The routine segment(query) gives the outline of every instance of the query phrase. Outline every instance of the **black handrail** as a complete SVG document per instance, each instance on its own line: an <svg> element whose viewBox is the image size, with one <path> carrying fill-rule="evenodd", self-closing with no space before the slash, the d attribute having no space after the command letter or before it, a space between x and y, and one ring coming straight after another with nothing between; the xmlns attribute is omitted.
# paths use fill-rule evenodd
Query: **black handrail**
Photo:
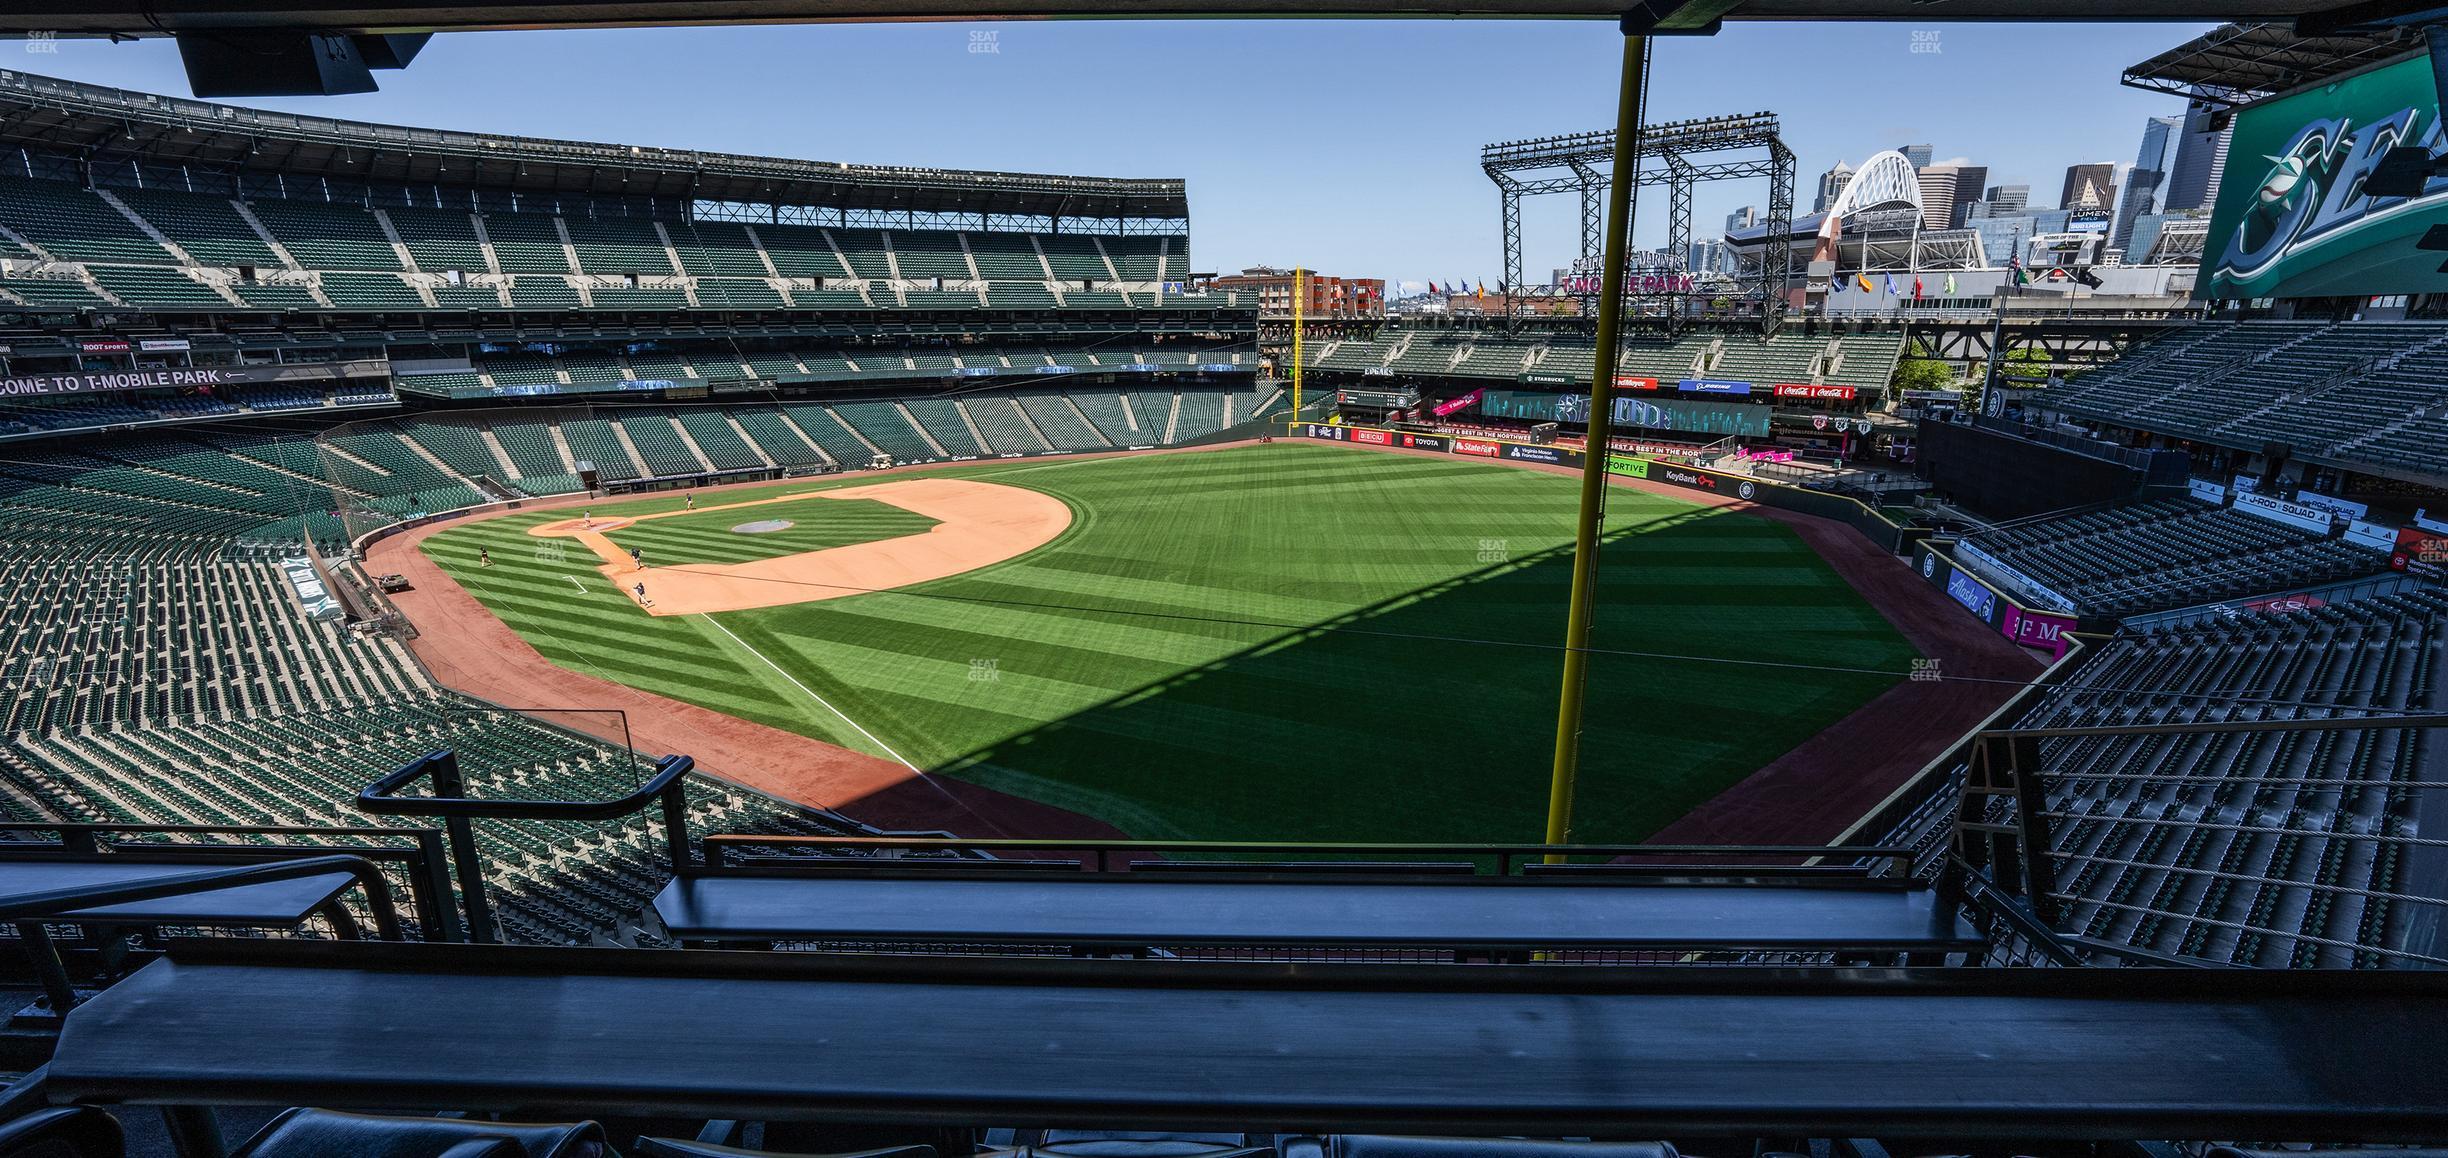
<svg viewBox="0 0 2448 1158"><path fill-rule="evenodd" d="M578 820L610 820L633 813L677 784L693 767L693 757L682 755L664 756L656 762L656 772L645 784L625 795L611 800L583 801L461 797L454 751L443 750L427 754L361 790L356 805L363 811L380 814L483 818ZM400 789L429 774L436 777L437 795L426 797L393 795Z"/></svg>
<svg viewBox="0 0 2448 1158"><path fill-rule="evenodd" d="M464 940L457 916L449 907L452 887L442 830L429 827L153 824L138 822L0 821L0 834L57 832L58 842L0 841L0 865L10 857L64 854L77 857L135 856L156 864L166 857L198 859L270 859L306 855L340 855L331 846L299 843L236 844L148 841L120 841L107 844L96 837L143 835L232 835L250 837L350 837L377 840L413 840L415 848L356 846L348 854L379 862L399 861L408 875L409 896L424 939L451 942Z"/></svg>
<svg viewBox="0 0 2448 1158"><path fill-rule="evenodd" d="M355 855L332 855L229 868L220 868L133 883L80 886L22 895L0 903L0 922L57 919L78 911L264 883L346 872L366 895L378 939L394 941L403 940L395 906L388 890L388 881L371 861Z"/></svg>
<svg viewBox="0 0 2448 1158"><path fill-rule="evenodd" d="M498 941L486 891L483 861L475 846L471 821L478 818L601 821L629 816L660 801L668 856L675 873L684 872L690 861L685 778L695 767L692 756L670 754L657 760L655 773L644 784L620 798L598 801L541 800L517 798L487 799L468 796L454 751L437 749L362 788L355 801L359 810L376 814L442 817L460 878L472 939L483 942ZM434 796L403 796L396 793L426 776L433 780Z"/></svg>

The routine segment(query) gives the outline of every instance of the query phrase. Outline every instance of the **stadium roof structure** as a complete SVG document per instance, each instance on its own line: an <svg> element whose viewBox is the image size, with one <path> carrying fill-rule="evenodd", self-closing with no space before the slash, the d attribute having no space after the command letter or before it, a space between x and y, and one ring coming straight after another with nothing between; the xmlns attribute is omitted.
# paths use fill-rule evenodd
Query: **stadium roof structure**
<svg viewBox="0 0 2448 1158"><path fill-rule="evenodd" d="M1155 220L1187 219L1188 209L1184 180L1051 175L854 164L404 127L284 113L150 94L0 69L0 145L68 154L98 162L129 158L218 170L391 184L433 184L574 195L657 197L881 210Z"/></svg>
<svg viewBox="0 0 2448 1158"><path fill-rule="evenodd" d="M1664 30L1702 30L1721 20L2171 21L2286 20L2338 8L2336 0L1915 0L1251 0L505 0L491 4L458 0L19 0L0 12L0 32L42 31L62 35L157 35L203 29L309 30L339 33L404 33L467 29L805 22L1054 18L1250 18L1279 16L1430 19L1478 18L1630 20L1636 25Z"/></svg>
<svg viewBox="0 0 2448 1158"><path fill-rule="evenodd" d="M2416 51L2421 47L2419 33L2411 29L2392 29L2366 34L2303 35L2280 23L2247 23L2226 25L2125 69L2121 82L2128 86L2237 106L2313 84Z"/></svg>

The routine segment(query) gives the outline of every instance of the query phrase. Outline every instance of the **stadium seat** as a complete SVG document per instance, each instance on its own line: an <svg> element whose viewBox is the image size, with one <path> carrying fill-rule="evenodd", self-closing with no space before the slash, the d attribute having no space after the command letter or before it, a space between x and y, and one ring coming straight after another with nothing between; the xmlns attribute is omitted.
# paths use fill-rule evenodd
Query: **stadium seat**
<svg viewBox="0 0 2448 1158"><path fill-rule="evenodd" d="M613 1154L601 1127L592 1122L545 1124L430 1117L384 1117L310 1108L287 1109L231 1153L231 1158L464 1158L606 1158Z"/></svg>

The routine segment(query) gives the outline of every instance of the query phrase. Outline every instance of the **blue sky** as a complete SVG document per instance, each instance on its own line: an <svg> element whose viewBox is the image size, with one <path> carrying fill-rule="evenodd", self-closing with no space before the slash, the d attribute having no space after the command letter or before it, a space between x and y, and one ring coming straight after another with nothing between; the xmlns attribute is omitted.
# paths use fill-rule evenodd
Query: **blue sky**
<svg viewBox="0 0 2448 1158"><path fill-rule="evenodd" d="M1201 269L1296 263L1351 276L1496 282L1502 264L1496 194L1475 163L1483 143L1611 126L1620 38L1597 23L1216 21L1210 22L1043 22L459 34L438 37L408 71L379 74L384 91L366 96L242 102L361 120L834 160L1130 176L1184 176L1190 185L1193 252ZM2120 70L2203 30L2181 25L1785 25L1731 25L1720 37L1657 42L1650 119L1777 111L1802 167L1796 194L1805 211L1819 171L1901 143L1931 143L1939 160L1965 156L1991 167L1991 183L2030 183L2036 204L2054 203L2067 164L2132 160L2145 118L2182 111L2180 100L2118 86ZM160 40L117 45L70 41L7 66L149 91L187 93L174 49ZM1571 258L1578 238L1570 197L1534 202L1524 227L1531 280ZM1741 204L1765 204L1764 181L1701 187L1694 217L1703 234ZM1659 205L1641 214L1641 241L1663 237ZM1934 32L1937 51L1914 51L1914 32ZM992 32L992 52L972 51L974 32Z"/></svg>

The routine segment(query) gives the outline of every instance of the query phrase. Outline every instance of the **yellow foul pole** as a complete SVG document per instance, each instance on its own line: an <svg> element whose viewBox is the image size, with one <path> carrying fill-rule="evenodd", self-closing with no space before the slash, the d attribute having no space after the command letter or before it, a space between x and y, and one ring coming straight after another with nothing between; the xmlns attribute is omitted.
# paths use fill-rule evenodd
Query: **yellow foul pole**
<svg viewBox="0 0 2448 1158"><path fill-rule="evenodd" d="M1596 574L1603 519L1614 381L1618 358L1624 274L1633 188L1637 173L1638 139L1644 111L1648 41L1645 35L1626 34L1621 72L1621 86L1608 198L1596 351L1573 559L1562 676L1545 840L1552 845L1570 843ZM1549 861L1563 860L1561 854L1549 854Z"/></svg>
<svg viewBox="0 0 2448 1158"><path fill-rule="evenodd" d="M1292 422L1302 421L1302 388L1303 380L1302 351L1305 286L1305 271L1297 266L1293 274L1292 297Z"/></svg>

